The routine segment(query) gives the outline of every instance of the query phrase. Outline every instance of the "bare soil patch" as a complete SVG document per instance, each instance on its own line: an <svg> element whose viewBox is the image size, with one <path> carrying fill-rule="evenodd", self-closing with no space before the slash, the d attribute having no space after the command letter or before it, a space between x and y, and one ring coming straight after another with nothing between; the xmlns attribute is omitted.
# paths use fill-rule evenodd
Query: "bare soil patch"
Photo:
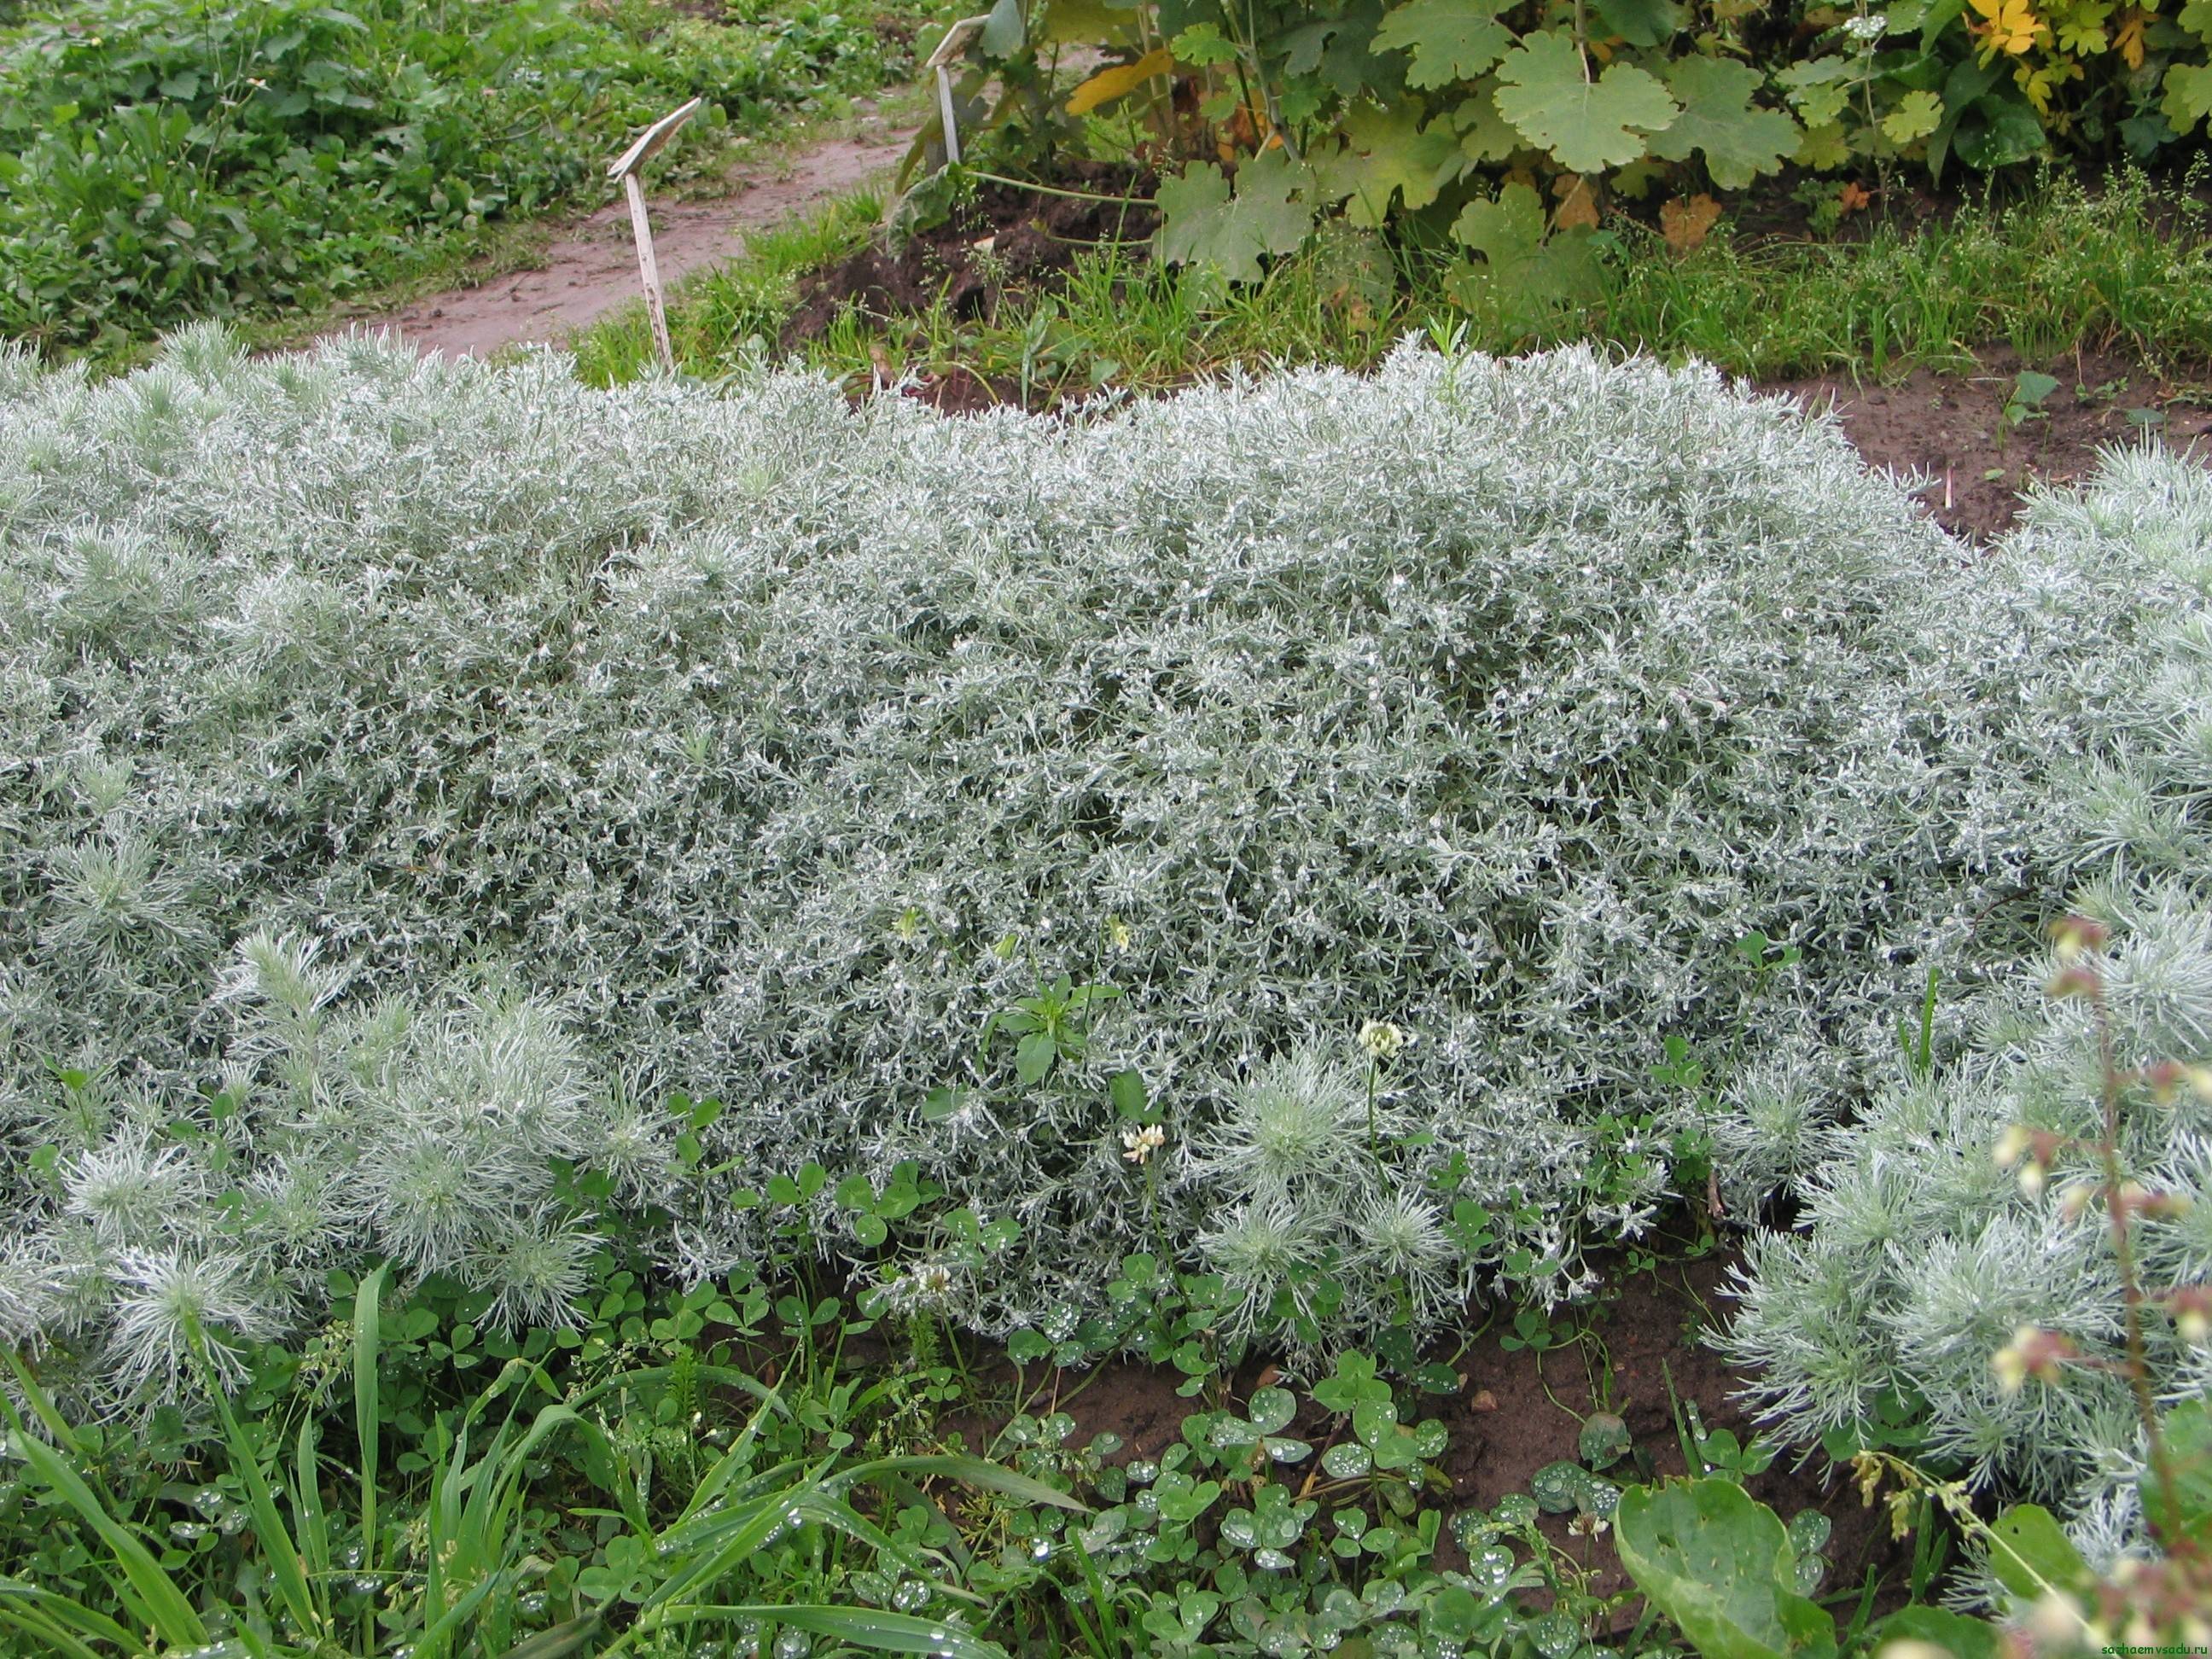
<svg viewBox="0 0 2212 1659"><path fill-rule="evenodd" d="M529 343L553 343L641 297L637 260L626 207L619 201L559 227L537 268L492 276L480 283L423 296L394 313L356 316L340 328L388 328L422 351L478 356ZM912 130L886 126L860 137L830 140L793 157L787 167L738 175L729 192L708 198L652 204L651 210L656 258L665 285L738 254L747 233L770 228L865 185L892 168L912 138Z"/></svg>
<svg viewBox="0 0 2212 1659"><path fill-rule="evenodd" d="M788 349L821 336L848 307L884 319L922 313L940 302L956 319L974 319L989 316L1002 294L1048 289L1084 252L1115 240L1136 245L1152 235L1158 220L1150 203L1153 180L1123 167L1076 163L1061 182L1073 195L1056 195L987 184L939 224L904 240L895 250L878 242L805 279L780 341Z"/></svg>
<svg viewBox="0 0 2212 1659"><path fill-rule="evenodd" d="M1761 389L1789 392L1816 409L1832 406L1868 465L1925 477L1919 495L1935 517L1954 534L1984 543L2002 532L2017 517L2021 493L2035 482L2069 484L2095 472L2100 452L2157 434L2173 447L2205 449L2202 438L2212 429L2212 387L2201 380L2169 379L2120 354L2085 351L2056 362L2027 363L2007 347L1984 350L1978 373L1962 376L1917 369L1899 383L1880 386L1837 375L1765 383ZM2060 383L2024 421L2008 420L2006 404L2024 368L2054 375Z"/></svg>
<svg viewBox="0 0 2212 1659"><path fill-rule="evenodd" d="M1439 1470L1450 1482L1450 1495L1430 1494L1452 1510L1491 1509L1509 1494L1528 1493L1534 1473L1556 1461L1576 1462L1583 1417L1607 1406L1623 1419L1633 1439L1631 1457L1604 1473L1623 1485L1686 1474L1676 1425L1675 1401L1694 1404L1708 1431L1727 1428L1747 1443L1757 1430L1735 1396L1747 1381L1702 1341L1703 1333L1725 1314L1730 1255L1717 1255L1638 1273L1612 1262L1594 1329L1595 1342L1538 1353L1502 1346L1498 1334L1510 1328L1508 1307L1455 1363L1463 1383L1453 1395L1420 1397L1409 1409L1445 1423L1451 1442ZM1905 1601L1904 1570L1911 1546L1892 1539L1884 1505L1869 1508L1823 1455L1800 1460L1786 1455L1745 1486L1785 1519L1806 1509L1817 1509L1832 1522L1826 1593L1856 1590L1875 1577L1878 1610ZM1078 1422L1077 1444L1109 1431L1126 1443L1114 1461L1158 1457L1203 1401L1178 1395L1182 1376L1172 1370L1115 1361L1082 1373L1061 1373L1036 1411L1065 1410ZM1629 1588L1608 1534L1574 1536L1562 1515L1542 1521L1552 1542L1597 1574L1593 1588L1605 1595ZM1331 1431L1328 1417L1306 1401L1289 1431L1313 1440L1317 1455L1305 1466L1318 1484L1317 1458ZM953 1423L974 1446L988 1447L1000 1424L966 1417ZM1237 1401L1273 1378L1255 1364L1237 1381ZM1439 1558L1443 1565L1464 1565L1447 1532ZM1000 1362L980 1368L996 1383L1012 1382L1012 1372Z"/></svg>

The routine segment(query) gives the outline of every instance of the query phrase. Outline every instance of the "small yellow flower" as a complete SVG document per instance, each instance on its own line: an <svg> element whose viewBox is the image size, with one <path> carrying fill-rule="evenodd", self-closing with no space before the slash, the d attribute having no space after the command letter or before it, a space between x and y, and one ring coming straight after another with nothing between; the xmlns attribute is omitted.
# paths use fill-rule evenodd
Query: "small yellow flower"
<svg viewBox="0 0 2212 1659"><path fill-rule="evenodd" d="M1853 1475L1859 1490L1863 1506L1871 1506L1883 1478L1884 1469L1881 1458L1872 1453L1862 1452L1852 1459Z"/></svg>
<svg viewBox="0 0 2212 1659"><path fill-rule="evenodd" d="M1912 1528L1912 1516L1915 1495L1908 1489L1899 1489L1889 1493L1885 1500L1893 1539L1899 1540L1910 1536Z"/></svg>
<svg viewBox="0 0 2212 1659"><path fill-rule="evenodd" d="M2095 1183L2086 1181L2069 1182L2060 1191L2058 1206L2062 1218L2070 1224L2079 1220L2094 1199L2097 1189Z"/></svg>
<svg viewBox="0 0 2212 1659"><path fill-rule="evenodd" d="M1130 947L1132 938L1131 931L1127 923L1116 915L1108 919L1106 931L1109 945L1117 953L1126 952Z"/></svg>

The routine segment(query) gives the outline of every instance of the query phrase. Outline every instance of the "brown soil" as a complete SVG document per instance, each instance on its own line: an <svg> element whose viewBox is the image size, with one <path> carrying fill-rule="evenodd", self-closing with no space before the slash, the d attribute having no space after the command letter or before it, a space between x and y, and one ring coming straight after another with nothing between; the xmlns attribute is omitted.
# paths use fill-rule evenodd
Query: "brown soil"
<svg viewBox="0 0 2212 1659"><path fill-rule="evenodd" d="M556 228L538 268L494 276L476 284L424 296L394 313L352 317L339 329L389 327L424 352L486 356L505 347L535 342L553 343L640 298L641 289L627 207L618 201ZM864 136L821 143L793 158L788 167L735 175L728 192L711 198L650 205L656 260L665 286L738 254L746 233L773 227L871 181L893 167L912 137L912 130L884 126Z"/></svg>
<svg viewBox="0 0 2212 1659"><path fill-rule="evenodd" d="M1126 168L1077 163L1061 183L1073 195L1053 195L988 184L940 224L891 248L874 246L804 280L781 343L792 349L823 333L848 307L886 319L926 312L939 303L956 319L988 317L1002 291L1035 290L1072 265L1079 253L1115 239L1136 243L1151 235L1157 219L1148 203L1152 181Z"/></svg>
<svg viewBox="0 0 2212 1659"><path fill-rule="evenodd" d="M1726 1427L1747 1443L1755 1430L1734 1395L1745 1381L1699 1339L1724 1312L1729 1257L1670 1263L1657 1273L1607 1273L1608 1291L1592 1326L1596 1341L1536 1355L1501 1346L1497 1332L1510 1327L1509 1309L1454 1364L1464 1383L1453 1397L1426 1396L1413 1409L1444 1422L1451 1440L1440 1472L1450 1480L1450 1510L1490 1509L1508 1494L1528 1492L1531 1476L1553 1462L1576 1461L1582 1417L1607 1406L1623 1418L1634 1440L1632 1457L1605 1473L1623 1485L1685 1474L1672 1397L1695 1404L1709 1432ZM1867 1508L1822 1454L1798 1462L1786 1456L1745 1485L1786 1520L1804 1509L1817 1509L1832 1522L1826 1594L1857 1591L1874 1576L1881 1611L1904 1601L1902 1571L1910 1547L1892 1540L1883 1507ZM1034 1411L1066 1410L1078 1423L1077 1444L1109 1431L1126 1443L1114 1461L1158 1457L1204 1402L1178 1395L1179 1373L1140 1364L1110 1363L1087 1372L1060 1374ZM1597 1573L1592 1589L1607 1595L1628 1587L1607 1534L1591 1540L1570 1534L1565 1516L1546 1516L1542 1526L1553 1542ZM1325 1447L1331 1423L1308 1401L1290 1430ZM998 1424L970 1419L955 1424L975 1446L988 1449ZM1238 1380L1237 1401L1273 1377L1255 1367ZM1462 1565L1447 1533L1442 1564Z"/></svg>
<svg viewBox="0 0 2212 1659"><path fill-rule="evenodd" d="M2059 362L2025 363L2006 347L1984 350L1978 374L1943 376L1922 368L1891 386L1858 384L1843 376L1769 383L1763 389L1793 393L1814 407L1834 407L1847 433L1869 465L1923 476L1921 495L1936 518L1955 534L1984 543L2007 527L2017 514L2020 493L2035 481L2069 483L2094 472L2100 448L2138 441L2148 428L2179 448L2212 431L2212 398L2203 383L2170 380L2118 354L2085 351ZM2014 424L2005 411L2021 369L2039 369L2060 381L2033 414Z"/></svg>

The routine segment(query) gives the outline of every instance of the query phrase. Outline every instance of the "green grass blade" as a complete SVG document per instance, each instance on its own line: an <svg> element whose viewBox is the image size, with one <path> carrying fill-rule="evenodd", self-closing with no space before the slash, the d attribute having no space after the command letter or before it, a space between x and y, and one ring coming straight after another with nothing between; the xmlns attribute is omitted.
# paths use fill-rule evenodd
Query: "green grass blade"
<svg viewBox="0 0 2212 1659"><path fill-rule="evenodd" d="M947 1659L1009 1659L1005 1650L994 1642L959 1631L945 1623L896 1613L830 1606L828 1605L694 1605L673 1610L665 1616L667 1623L686 1623L710 1618L770 1621L854 1645L887 1652L939 1656Z"/></svg>
<svg viewBox="0 0 2212 1659"><path fill-rule="evenodd" d="M380 1292L386 1267L381 1264L358 1285L355 1304L353 1340L353 1373L356 1431L359 1449L362 1544L365 1568L373 1574L376 1570L378 1550L377 1516L380 1409L378 1363L380 1352Z"/></svg>
<svg viewBox="0 0 2212 1659"><path fill-rule="evenodd" d="M301 1553L312 1579L326 1582L331 1571L329 1524L319 1487L319 1420L311 1416L301 1427L295 1449L294 1506Z"/></svg>
<svg viewBox="0 0 2212 1659"><path fill-rule="evenodd" d="M13 1607L0 1601L0 1628L13 1629L28 1636L40 1644L37 1652L70 1656L71 1659L102 1659L98 1651L58 1624L27 1609ZM126 1650L134 1644L126 1632L119 1637Z"/></svg>
<svg viewBox="0 0 2212 1659"><path fill-rule="evenodd" d="M761 1425L771 1410L783 1409L780 1397L780 1383L763 1396L763 1401L729 1448L700 1481L679 1517L678 1524L703 1512L730 1485L758 1442Z"/></svg>
<svg viewBox="0 0 2212 1659"><path fill-rule="evenodd" d="M132 1610L171 1646L202 1646L209 1641L205 1628L187 1600L136 1534L111 1515L84 1479L59 1453L27 1431L11 1403L0 1397L15 1437L15 1450L36 1476L81 1516L106 1544L123 1573L136 1605ZM46 1396L12 1352L7 1356L27 1396L33 1401L35 1410Z"/></svg>
<svg viewBox="0 0 2212 1659"><path fill-rule="evenodd" d="M60 1651L92 1652L78 1636L108 1644L125 1652L137 1644L136 1638L113 1619L61 1594L16 1579L0 1578L0 1623L37 1633Z"/></svg>
<svg viewBox="0 0 2212 1659"><path fill-rule="evenodd" d="M594 1613L531 1635L507 1650L501 1659L568 1659L568 1656L587 1652L604 1626L602 1618Z"/></svg>
<svg viewBox="0 0 2212 1659"><path fill-rule="evenodd" d="M972 1486L998 1492L1028 1503L1089 1514L1089 1507L1066 1493L1000 1465L974 1457L944 1454L884 1458L855 1464L839 1473L828 1485L831 1490L841 1490L885 1472L946 1476Z"/></svg>
<svg viewBox="0 0 2212 1659"><path fill-rule="evenodd" d="M246 1490L249 1514L257 1541L284 1607L302 1632L318 1637L325 1632L327 1622L315 1601L298 1548L280 1513L255 1448L247 1440L225 1395L211 1374L206 1376L234 1466Z"/></svg>

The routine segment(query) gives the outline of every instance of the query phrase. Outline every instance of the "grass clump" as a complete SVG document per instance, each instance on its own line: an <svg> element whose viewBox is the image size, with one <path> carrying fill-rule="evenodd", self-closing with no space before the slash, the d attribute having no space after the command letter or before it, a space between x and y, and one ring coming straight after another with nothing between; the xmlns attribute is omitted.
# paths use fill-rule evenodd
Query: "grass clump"
<svg viewBox="0 0 2212 1659"><path fill-rule="evenodd" d="M1407 331L1463 330L1467 344L1495 353L1584 341L1769 380L1836 372L1887 375L1917 366L1965 372L1990 345L2007 344L2028 361L2045 361L2078 349L2120 349L2166 369L2212 362L2212 253L2202 204L2192 192L2123 171L2095 190L2053 176L2030 195L1963 205L1947 218L1909 227L1883 220L1860 234L1826 240L1718 231L1687 254L1626 217L1607 229L1601 289L1584 305L1547 312L1472 298L1454 259L1337 227L1252 285L1225 288L1206 273L1163 270L1146 246L1109 242L1084 252L1049 285L1000 290L982 317L957 315L941 302L914 314L878 315L855 305L798 348L805 362L863 386L889 367L929 376L966 369L1006 401L1037 408L1111 387L1151 393L1237 368L1313 363L1371 368ZM756 240L746 258L688 283L670 317L680 363L695 374L716 374L758 356L775 356L801 278L855 249L881 205L867 197L847 202L805 228ZM645 372L653 356L641 315L624 315L582 331L573 343L581 374L602 386Z"/></svg>

